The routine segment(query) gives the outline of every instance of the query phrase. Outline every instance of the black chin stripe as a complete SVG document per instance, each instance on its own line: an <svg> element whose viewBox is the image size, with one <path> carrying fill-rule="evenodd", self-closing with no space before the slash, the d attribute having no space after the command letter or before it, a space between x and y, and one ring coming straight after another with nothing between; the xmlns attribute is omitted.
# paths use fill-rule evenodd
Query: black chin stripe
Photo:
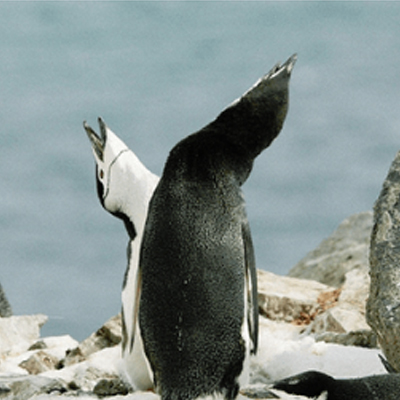
<svg viewBox="0 0 400 400"><path fill-rule="evenodd" d="M98 178L98 168L96 164L96 188L98 197L100 202L103 207L104 208L105 208L104 201L104 186L100 180Z"/></svg>
<svg viewBox="0 0 400 400"><path fill-rule="evenodd" d="M128 217L127 215L121 212L112 212L112 216L113 215L118 218L119 218L123 221L128 234L130 238L130 240L134 240L136 238L137 234L135 227L133 223Z"/></svg>

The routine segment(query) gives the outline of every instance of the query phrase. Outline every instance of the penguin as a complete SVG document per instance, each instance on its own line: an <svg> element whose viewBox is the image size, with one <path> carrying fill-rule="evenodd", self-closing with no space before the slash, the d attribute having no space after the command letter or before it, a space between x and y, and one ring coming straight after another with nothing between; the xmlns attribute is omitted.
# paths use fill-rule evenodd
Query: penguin
<svg viewBox="0 0 400 400"><path fill-rule="evenodd" d="M151 370L143 349L142 341L137 326L135 333L133 320L135 305L137 300L136 283L140 245L147 212L148 203L160 178L148 170L137 157L117 135L113 133L101 118L99 118L100 136L84 121L84 128L91 143L96 165L96 171L97 193L101 204L105 210L123 221L129 237L128 250L128 263L124 279L122 293L122 353L124 374L135 390L146 390L153 387L153 379Z"/></svg>
<svg viewBox="0 0 400 400"><path fill-rule="evenodd" d="M278 381L273 384L272 389L279 390L292 395L302 395L309 399L332 400L398 400L400 389L400 374L391 374L377 375L353 379L336 379L326 374L316 371L308 371L301 374L297 375Z"/></svg>
<svg viewBox="0 0 400 400"><path fill-rule="evenodd" d="M271 144L282 128L288 108L288 89L290 77L296 58L295 54L282 65L277 64L248 91L224 110L213 122L179 142L169 153L161 178L150 201L140 252L138 286L140 297L138 317L144 347L153 372L155 388L163 400L190 400L201 397L218 396L231 400L238 395L239 385L238 381L247 355L256 353L258 342L258 313L255 256L241 187L250 174L255 157Z"/></svg>

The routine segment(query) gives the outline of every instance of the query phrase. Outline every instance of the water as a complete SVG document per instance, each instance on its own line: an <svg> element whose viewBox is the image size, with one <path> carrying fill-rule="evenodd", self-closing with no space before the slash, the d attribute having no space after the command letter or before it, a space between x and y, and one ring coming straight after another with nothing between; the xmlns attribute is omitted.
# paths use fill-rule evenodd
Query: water
<svg viewBox="0 0 400 400"><path fill-rule="evenodd" d="M297 52L298 58L291 80L291 105L283 131L273 145L258 158L251 176L244 188L259 268L283 274L327 236L349 215L370 209L378 195L390 164L400 146L400 75L397 68L400 63L400 4L391 2L38 2L1 2L0 7L1 58L0 65L0 186L0 280L16 314L44 313L51 316L42 333L48 335L68 333L81 340L119 311L121 285L126 263L126 236L122 223L102 210L95 194L94 165L89 143L82 127L83 119L96 128L96 119L100 114L112 129L132 148L149 169L160 174L169 150L180 139L208 123L228 104L238 97L274 64Z"/></svg>

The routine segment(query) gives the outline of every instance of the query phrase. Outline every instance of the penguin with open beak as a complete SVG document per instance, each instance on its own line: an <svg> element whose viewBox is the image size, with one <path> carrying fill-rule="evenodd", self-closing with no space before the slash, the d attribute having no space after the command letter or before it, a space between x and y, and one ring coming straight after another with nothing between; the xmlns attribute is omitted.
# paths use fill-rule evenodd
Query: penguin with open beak
<svg viewBox="0 0 400 400"><path fill-rule="evenodd" d="M125 375L136 390L145 390L153 387L153 378L151 370L143 349L143 345L138 327L133 320L138 301L136 290L136 282L140 245L146 218L148 205L159 178L148 170L122 140L115 135L100 117L99 120L100 136L84 121L84 128L91 143L96 165L96 180L97 192L101 205L110 213L124 222L126 230L129 236L128 251L128 263L124 279L122 291L122 352Z"/></svg>

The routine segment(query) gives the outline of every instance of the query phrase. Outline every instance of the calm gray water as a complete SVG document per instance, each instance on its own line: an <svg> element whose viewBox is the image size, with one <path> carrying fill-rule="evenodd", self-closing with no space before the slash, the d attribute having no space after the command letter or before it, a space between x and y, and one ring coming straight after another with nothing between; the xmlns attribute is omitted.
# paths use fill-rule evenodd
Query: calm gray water
<svg viewBox="0 0 400 400"><path fill-rule="evenodd" d="M400 146L400 23L400 3L388 2L26 2L0 2L0 9L0 186L0 280L16 314L45 313L51 318L42 331L47 335L68 333L81 340L119 311L121 283L126 264L126 235L122 224L102 210L95 194L94 164L89 143L82 127L83 119L96 128L99 114L153 172L160 174L168 152L177 141L211 121L227 105L239 96L274 64L297 52L298 60L292 76L290 110L283 130L274 144L258 158L251 176L244 188L259 268L283 274L327 236L349 215L370 209L378 195L390 164Z"/></svg>

